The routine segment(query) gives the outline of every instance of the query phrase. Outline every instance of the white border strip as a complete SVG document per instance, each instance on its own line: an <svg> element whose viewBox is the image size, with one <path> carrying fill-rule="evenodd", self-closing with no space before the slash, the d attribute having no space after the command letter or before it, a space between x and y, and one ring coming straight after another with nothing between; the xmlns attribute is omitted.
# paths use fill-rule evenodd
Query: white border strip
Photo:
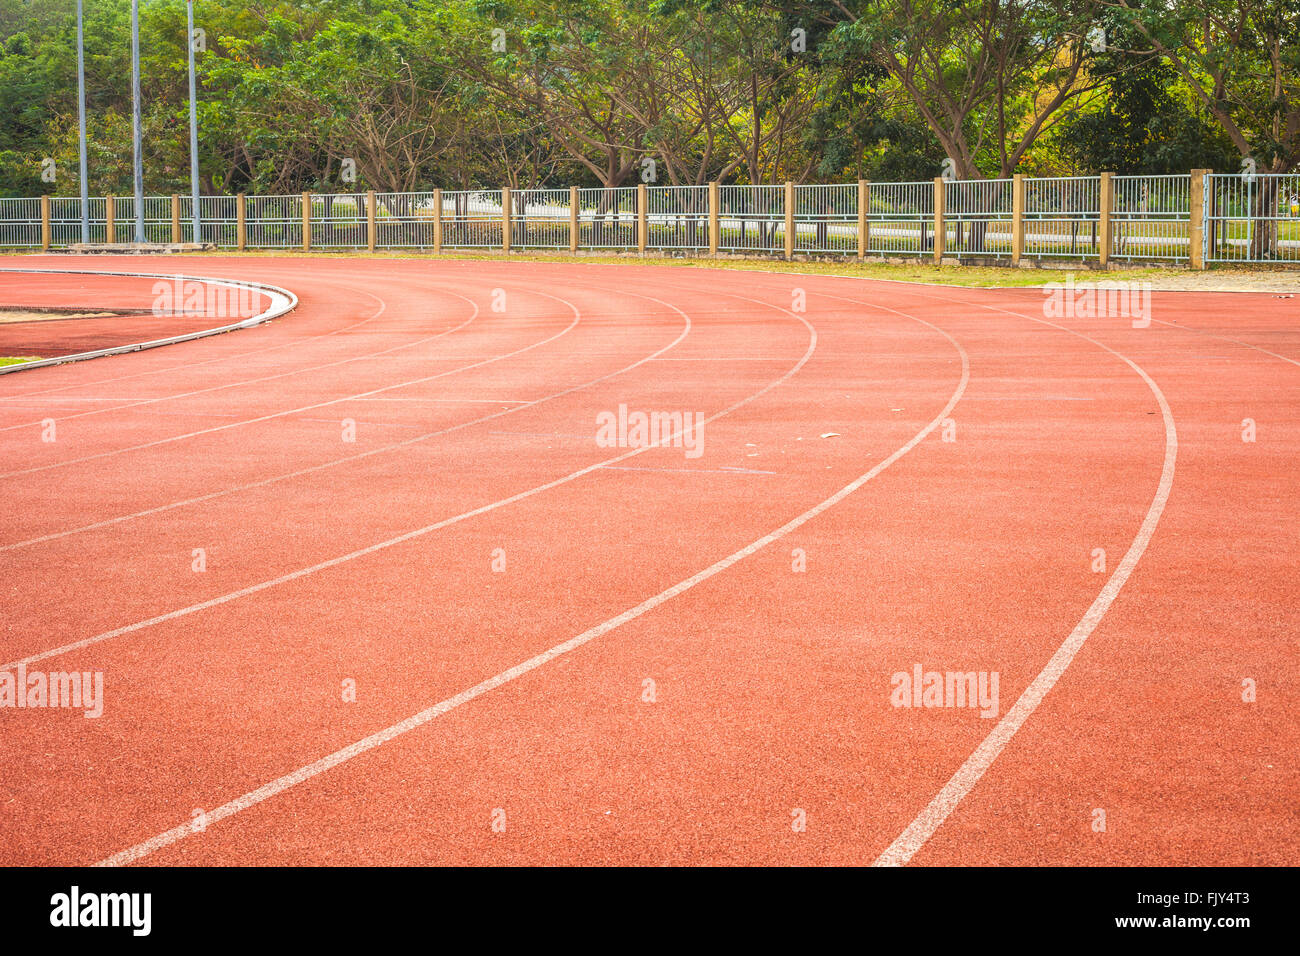
<svg viewBox="0 0 1300 956"><path fill-rule="evenodd" d="M170 345L255 326L279 317L296 308L298 300L295 294L283 288L259 282L211 278L180 274L166 274L109 272L86 270L0 268L0 273L86 275L195 281L232 289L250 289L266 295L272 300L270 306L258 315L230 325L161 339L0 367L0 375L36 368L65 364Z"/></svg>

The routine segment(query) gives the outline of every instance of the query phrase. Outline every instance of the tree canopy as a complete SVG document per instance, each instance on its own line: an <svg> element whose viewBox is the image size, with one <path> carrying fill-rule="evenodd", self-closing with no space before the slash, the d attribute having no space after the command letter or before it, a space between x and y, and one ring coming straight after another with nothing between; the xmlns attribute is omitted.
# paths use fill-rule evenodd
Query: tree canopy
<svg viewBox="0 0 1300 956"><path fill-rule="evenodd" d="M948 163L960 177L1185 171L1195 165L1234 170L1249 158L1263 171L1294 170L1300 155L1300 0L793 0L197 0L201 178L204 192L407 191L443 187L740 183L929 179ZM7 196L78 192L75 0L0 0L0 191ZM185 0L141 0L146 190L188 191ZM91 193L128 192L131 184L129 0L84 0Z"/></svg>

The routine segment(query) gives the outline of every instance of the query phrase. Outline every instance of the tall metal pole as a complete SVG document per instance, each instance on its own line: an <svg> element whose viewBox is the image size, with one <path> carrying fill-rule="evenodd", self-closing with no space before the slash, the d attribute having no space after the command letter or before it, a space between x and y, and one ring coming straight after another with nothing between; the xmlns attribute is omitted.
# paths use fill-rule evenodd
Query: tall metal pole
<svg viewBox="0 0 1300 956"><path fill-rule="evenodd" d="M202 243L199 186L199 167L196 110L196 87L193 6L193 0L187 0L187 36L189 83L189 103L192 207L193 225L193 242Z"/></svg>
<svg viewBox="0 0 1300 956"><path fill-rule="evenodd" d="M79 166L81 241L88 244L90 240L88 205L87 142L85 106L85 80L82 0L77 0L77 54L79 113Z"/></svg>
<svg viewBox="0 0 1300 956"><path fill-rule="evenodd" d="M135 227L135 241L142 244L146 241L144 226L144 209L142 156L139 31L138 14L139 0L132 0L131 11L132 57L133 136L134 195Z"/></svg>

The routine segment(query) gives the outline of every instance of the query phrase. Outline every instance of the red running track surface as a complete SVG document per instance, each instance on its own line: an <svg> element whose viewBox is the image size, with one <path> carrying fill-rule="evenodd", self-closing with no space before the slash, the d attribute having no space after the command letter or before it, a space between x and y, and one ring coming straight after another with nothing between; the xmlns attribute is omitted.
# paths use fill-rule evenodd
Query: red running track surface
<svg viewBox="0 0 1300 956"><path fill-rule="evenodd" d="M965 290L827 277L567 263L207 258L147 267L265 281L298 293L298 310L267 325L162 349L0 377L0 562L3 670L102 672L103 716L60 708L0 709L0 861L7 863L546 863L1293 864L1300 862L1296 640L1300 341L1295 304L1266 295L1154 293L1149 328L1122 318L1046 318L1041 290ZM703 451L599 447L597 415L620 409L704 414ZM923 670L997 673L998 709L893 706L894 674ZM52 267L67 261L24 256L11 264ZM141 269L141 260L105 260L102 269Z"/></svg>

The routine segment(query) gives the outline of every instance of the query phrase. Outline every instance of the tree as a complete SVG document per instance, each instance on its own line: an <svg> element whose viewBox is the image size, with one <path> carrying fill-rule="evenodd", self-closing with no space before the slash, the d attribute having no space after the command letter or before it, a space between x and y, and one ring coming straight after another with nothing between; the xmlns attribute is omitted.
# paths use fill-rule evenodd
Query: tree
<svg viewBox="0 0 1300 956"><path fill-rule="evenodd" d="M1177 71L1200 99L1238 150L1248 177L1255 168L1272 173L1288 172L1300 163L1300 25L1300 0L1181 0L1175 6L1131 0L1107 0ZM1269 258L1276 254L1277 230L1273 217L1282 199L1279 179L1265 176L1250 192L1251 258Z"/></svg>
<svg viewBox="0 0 1300 956"><path fill-rule="evenodd" d="M982 159L1002 177L1008 177L1064 105L1088 94L1094 88L1084 68L1092 51L1086 39L1095 5L1091 0L1064 0L1054 4L1031 0L971 0L962 4L944 0L811 0L809 14L837 25L830 39L861 50L898 83L951 160L958 178L983 178Z"/></svg>

